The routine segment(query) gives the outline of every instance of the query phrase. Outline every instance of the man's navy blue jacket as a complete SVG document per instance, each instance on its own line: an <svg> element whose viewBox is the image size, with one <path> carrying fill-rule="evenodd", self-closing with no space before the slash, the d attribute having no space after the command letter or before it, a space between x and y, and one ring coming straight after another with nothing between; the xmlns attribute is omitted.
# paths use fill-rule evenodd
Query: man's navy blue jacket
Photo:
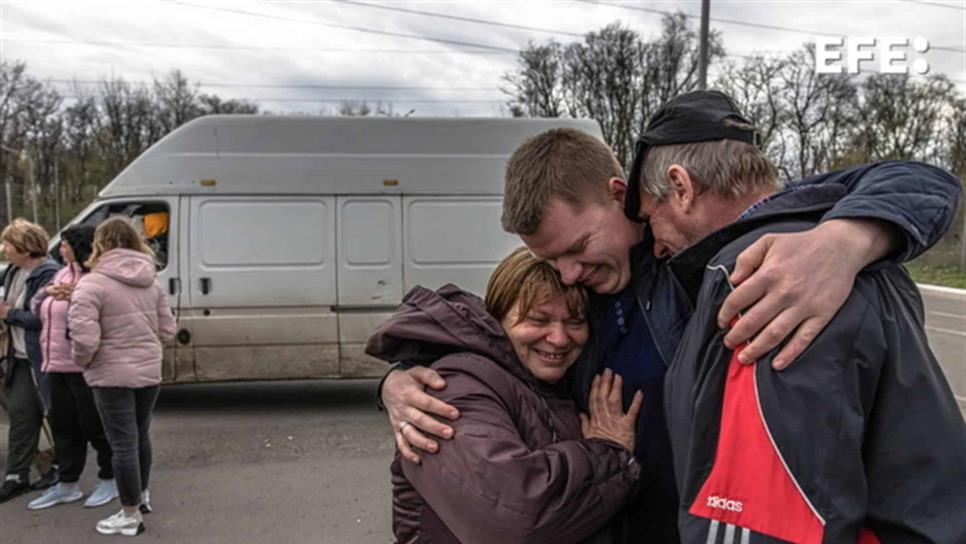
<svg viewBox="0 0 966 544"><path fill-rule="evenodd" d="M822 215L820 219L877 219L889 223L900 233L902 242L896 253L890 257L890 262L904 262L919 255L940 239L951 226L962 192L962 183L944 170L924 163L907 161L887 161L810 177L794 185L833 184L844 186L849 193ZM673 280L666 261L654 259L651 250L651 240L647 239L632 251L632 288L663 363L667 368L674 356L694 307L685 290ZM623 538L629 542L675 542L679 540L677 532L678 498L665 484L673 475L673 464L668 452L655 447L652 458L641 459L642 471L640 490L627 510L627 531ZM597 333L610 310L592 296L589 315L591 337L573 371L575 395L581 408L586 411L591 380L600 371L601 351L610 348L602 345ZM657 441L668 441L667 433L653 438Z"/></svg>
<svg viewBox="0 0 966 544"><path fill-rule="evenodd" d="M806 231L844 194L842 186L814 185L770 199L751 215L710 235L673 258L669 267L696 307L665 380L665 404L680 498L679 521L682 541L763 544L794 542L806 544L941 543L966 542L966 426L942 369L931 352L924 327L923 303L916 287L902 266L887 261L867 268L859 275L845 304L792 367L782 372L773 371L770 364L777 348L753 365L742 365L722 341L727 331L718 328L717 311L732 289L728 279L741 252L765 234Z"/></svg>

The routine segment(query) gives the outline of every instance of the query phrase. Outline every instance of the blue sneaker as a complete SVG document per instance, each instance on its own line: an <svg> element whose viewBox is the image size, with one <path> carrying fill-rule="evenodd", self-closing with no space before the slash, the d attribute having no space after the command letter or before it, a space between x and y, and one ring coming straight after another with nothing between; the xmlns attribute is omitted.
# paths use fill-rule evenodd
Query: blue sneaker
<svg viewBox="0 0 966 544"><path fill-rule="evenodd" d="M27 507L31 510L39 510L49 508L59 504L71 503L81 499L83 494L77 485L67 485L62 483L58 483L48 489L40 496L28 503Z"/></svg>
<svg viewBox="0 0 966 544"><path fill-rule="evenodd" d="M119 493L114 479L105 480L99 479L97 485L94 490L85 501L84 506L88 508L92 508L101 506L107 504L119 496Z"/></svg>

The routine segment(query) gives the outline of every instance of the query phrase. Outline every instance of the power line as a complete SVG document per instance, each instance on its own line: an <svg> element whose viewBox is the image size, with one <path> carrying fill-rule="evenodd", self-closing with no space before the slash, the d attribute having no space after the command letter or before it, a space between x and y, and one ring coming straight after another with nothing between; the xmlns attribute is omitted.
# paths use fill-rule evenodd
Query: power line
<svg viewBox="0 0 966 544"><path fill-rule="evenodd" d="M107 47L129 46L129 47L207 49L224 50L283 50L310 51L318 53L367 53L390 54L458 54L498 55L517 54L517 50L497 51L470 49L448 50L424 50L384 49L316 48L284 46L255 46L204 44L183 44L152 42L126 42L91 40L54 40L9 38L3 37L0 41L19 43L68 44L76 44Z"/></svg>
<svg viewBox="0 0 966 544"><path fill-rule="evenodd" d="M458 91L490 91L497 90L493 87L449 86L406 86L384 85L339 85L317 84L264 84L250 83L198 82L199 87L230 88L274 88L297 89L346 90L435 90ZM49 79L45 81L62 84L98 85L105 82L97 80ZM148 85L154 83L145 81L124 81L133 85Z"/></svg>
<svg viewBox="0 0 966 544"><path fill-rule="evenodd" d="M567 31L505 23L489 20L445 14L420 10L375 4L350 0L342 0L341 3L363 7L432 17L486 25L521 30L545 33L566 35L573 37L583 38L585 34Z"/></svg>
<svg viewBox="0 0 966 544"><path fill-rule="evenodd" d="M337 97L315 98L277 97L249 97L237 99L255 102L282 102L305 103L357 103L361 102L415 104L476 103L484 104L489 103L503 103L510 97L495 99L438 99L395 97ZM63 98L74 99L86 98L85 96L73 94L64 94Z"/></svg>
<svg viewBox="0 0 966 544"><path fill-rule="evenodd" d="M944 8L962 11L966 11L966 7L961 6L957 6L950 4L946 4L937 2L933 2L918 0L900 0L910 3L936 7L942 7Z"/></svg>
<svg viewBox="0 0 966 544"><path fill-rule="evenodd" d="M190 3L177 0L167 0L173 4L256 17L300 23L378 35L406 38L443 44L477 48L494 51L515 53L519 50L494 45L447 39L395 32L335 23L327 23L315 20L308 20L256 12L231 8L211 6Z"/></svg>
<svg viewBox="0 0 966 544"><path fill-rule="evenodd" d="M809 30L783 26L713 17L709 17L710 21L718 23L755 28L787 32L810 36L818 35L832 37L843 37L843 34ZM676 13L658 9L610 3L598 0L574 0L580 2L649 13L665 15L673 15ZM966 49L949 46L931 46L930 49L962 53L966 53ZM692 19L701 19L697 15L682 13L685 17Z"/></svg>

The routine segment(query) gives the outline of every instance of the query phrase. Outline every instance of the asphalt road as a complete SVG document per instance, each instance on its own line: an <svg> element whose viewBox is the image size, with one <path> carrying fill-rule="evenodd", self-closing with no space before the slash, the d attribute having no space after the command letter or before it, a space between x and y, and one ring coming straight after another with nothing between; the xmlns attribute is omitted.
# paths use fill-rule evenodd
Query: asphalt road
<svg viewBox="0 0 966 544"><path fill-rule="evenodd" d="M954 289L920 286L926 312L926 325L930 346L942 366L962 411L966 416L966 291Z"/></svg>
<svg viewBox="0 0 966 544"><path fill-rule="evenodd" d="M138 540L179 543L390 543L391 498L387 471L394 445L383 415L374 408L374 380L357 381L301 382L174 386L163 388L151 427L155 461L150 489L155 512L145 518L146 531ZM113 512L117 504L86 510L80 502L34 513L25 508L31 494L0 505L0 544L105 542L94 528L97 521ZM84 490L91 490L96 471L91 454L81 482ZM5 452L7 416L0 411L0 445Z"/></svg>
<svg viewBox="0 0 966 544"><path fill-rule="evenodd" d="M164 387L156 410L152 436L156 450L151 492L156 512L146 518L147 532L139 537L140 541L255 543L390 543L390 489L387 469L394 448L383 414L374 410L374 380L356 381L253 383ZM78 503L30 513L24 506L34 494L0 505L0 544L105 542L94 530L97 520L112 513L117 504L87 511ZM929 339L966 414L966 294L924 288ZM0 410L0 465L5 461L7 416ZM96 468L91 454L82 482L84 489L91 490Z"/></svg>

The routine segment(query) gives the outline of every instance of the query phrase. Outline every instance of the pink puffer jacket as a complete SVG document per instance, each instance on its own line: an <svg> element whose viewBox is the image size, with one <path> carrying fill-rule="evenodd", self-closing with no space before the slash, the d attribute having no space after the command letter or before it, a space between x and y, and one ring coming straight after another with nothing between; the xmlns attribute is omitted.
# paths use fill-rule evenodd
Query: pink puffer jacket
<svg viewBox="0 0 966 544"><path fill-rule="evenodd" d="M74 361L84 369L85 380L91 387L118 387L139 388L159 384L161 379L162 344L171 340L175 333L175 322L165 294L155 279L155 264L150 256L132 250L116 249L103 254L91 272L81 279L74 291L69 309L68 321Z"/></svg>
<svg viewBox="0 0 966 544"><path fill-rule="evenodd" d="M80 373L83 369L74 363L71 352L71 347L67 334L67 327L69 300L57 300L47 295L46 288L42 288L33 299L31 311L42 319L43 326L40 337L41 351L43 357L42 372L69 373ZM59 270L54 276L49 285L68 284L76 285L84 274L80 264L74 263Z"/></svg>

